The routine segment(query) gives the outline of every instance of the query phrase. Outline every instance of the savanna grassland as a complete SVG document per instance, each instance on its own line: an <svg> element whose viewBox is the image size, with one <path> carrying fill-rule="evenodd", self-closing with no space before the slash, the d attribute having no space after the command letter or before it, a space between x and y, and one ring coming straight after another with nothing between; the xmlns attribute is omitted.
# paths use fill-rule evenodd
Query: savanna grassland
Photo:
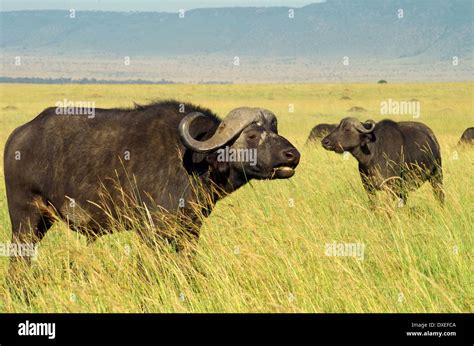
<svg viewBox="0 0 474 346"><path fill-rule="evenodd" d="M473 274L474 196L474 147L457 147L463 129L474 125L474 87L472 83L435 84L167 85L0 85L0 145L2 158L5 141L14 128L33 118L45 108L65 99L73 101L94 101L97 107L125 107L160 99L176 98L209 107L223 117L232 109L241 106L267 107L278 115L280 133L291 141L301 152L301 162L293 179L277 181L253 181L218 203L210 217L205 220L195 261L199 270L183 269L178 255L165 251L154 254L130 231L103 237L89 246L84 237L66 229L64 224L56 224L41 243L38 257L25 277L25 284L33 294L26 298L12 294L7 281L8 257L0 257L0 312L472 312L474 304ZM371 210L360 180L355 159L326 151L318 144L304 145L312 126L322 122L335 123L348 114L347 110L355 106L368 110L354 115L360 119L381 120L380 103L390 98L401 101L418 100L422 106L420 120L432 128L441 144L447 201L443 209L438 205L428 184L409 195L408 203L400 208L381 193L375 211ZM359 243L366 245L363 258L325 256L326 242ZM11 237L2 167L0 183L0 243L8 243ZM146 274L137 271L136 256L142 254ZM411 115L388 116L396 120L413 120Z"/></svg>

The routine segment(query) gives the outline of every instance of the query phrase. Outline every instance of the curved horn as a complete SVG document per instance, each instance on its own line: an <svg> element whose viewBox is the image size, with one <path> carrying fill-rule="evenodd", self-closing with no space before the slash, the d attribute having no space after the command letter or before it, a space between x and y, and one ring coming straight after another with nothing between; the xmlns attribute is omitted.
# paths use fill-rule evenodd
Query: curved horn
<svg viewBox="0 0 474 346"><path fill-rule="evenodd" d="M357 124L356 127L357 130L362 133L370 133L374 130L375 126L376 125L374 121L370 120L368 120L364 123L366 124L370 124L371 125L369 129L365 128L362 123Z"/></svg>
<svg viewBox="0 0 474 346"><path fill-rule="evenodd" d="M194 112L187 115L182 119L179 125L179 131L180 137L185 147L196 152L203 153L209 152L221 147L240 134L244 128L253 123L263 119L264 116L262 110L258 108L245 108L238 108L230 112L224 120L222 120L214 135L206 141L198 141L193 138L190 133L190 126L194 120L200 117L205 117L205 115L198 112Z"/></svg>

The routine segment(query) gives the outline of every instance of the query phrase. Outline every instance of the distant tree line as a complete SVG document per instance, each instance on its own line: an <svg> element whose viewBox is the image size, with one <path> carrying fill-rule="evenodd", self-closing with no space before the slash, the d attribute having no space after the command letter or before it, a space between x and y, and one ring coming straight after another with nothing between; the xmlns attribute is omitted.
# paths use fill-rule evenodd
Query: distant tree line
<svg viewBox="0 0 474 346"><path fill-rule="evenodd" d="M0 83L21 83L44 84L174 84L174 82L163 79L159 81L152 81L139 79L133 80L104 80L92 78L73 79L69 78L48 78L26 77L19 77L15 78L9 77L0 77Z"/></svg>

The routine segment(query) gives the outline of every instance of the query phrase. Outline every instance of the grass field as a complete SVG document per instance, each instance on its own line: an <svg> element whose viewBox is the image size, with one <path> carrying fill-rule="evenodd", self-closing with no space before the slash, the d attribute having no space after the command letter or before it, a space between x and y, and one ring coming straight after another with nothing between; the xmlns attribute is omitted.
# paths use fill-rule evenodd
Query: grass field
<svg viewBox="0 0 474 346"><path fill-rule="evenodd" d="M254 181L218 203L202 229L196 261L201 271L185 275L175 254L163 252L152 255L134 233L120 233L103 237L89 247L83 237L57 223L41 243L38 257L24 283L35 293L28 301L13 296L6 282L8 257L0 257L0 312L472 312L474 304L473 277L474 194L474 148L456 146L463 129L474 124L474 85L470 83L447 84L341 84L263 85L132 85L0 85L0 145L3 165L3 147L10 132L58 101L95 101L97 107L132 106L132 102L146 103L152 100L174 98L207 106L223 117L231 109L241 106L267 107L278 115L279 131L301 151L302 159L293 179L277 181ZM435 202L429 183L410 195L406 206L398 208L381 195L377 210L371 211L358 174L356 160L325 151L320 145L305 146L305 141L312 127L321 122L338 122L352 106L364 107L367 111L356 116L363 119L381 120L380 102L389 99L398 100L418 99L421 104L420 120L432 128L441 144L447 199L444 209ZM364 258L326 256L326 243L362 243L365 247ZM2 166L0 188L0 243L10 242L11 233L6 200ZM136 253L143 253L147 276L137 274ZM390 116L396 120L413 120L411 115Z"/></svg>

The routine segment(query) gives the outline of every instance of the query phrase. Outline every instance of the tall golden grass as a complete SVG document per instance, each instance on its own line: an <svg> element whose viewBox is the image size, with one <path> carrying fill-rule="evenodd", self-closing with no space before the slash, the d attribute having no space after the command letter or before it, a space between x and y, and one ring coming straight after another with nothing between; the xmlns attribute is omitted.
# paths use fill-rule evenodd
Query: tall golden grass
<svg viewBox="0 0 474 346"><path fill-rule="evenodd" d="M38 258L25 273L23 286L28 288L29 296L16 296L10 288L7 275L8 257L0 257L0 312L473 312L474 298L472 277L474 208L473 179L474 147L456 146L463 129L474 124L473 83L440 83L436 84L323 84L281 85L67 85L0 85L0 141L2 148L12 129L35 117L42 110L65 98L74 101L95 101L97 107L123 107L158 99L174 98L207 106L222 116L239 105L266 107L278 114L279 132L297 146L303 156L293 179L278 181L253 181L218 203L211 216L204 221L194 263L190 264L165 244L151 251L134 232L120 232L105 236L88 246L84 237L67 229L65 224L57 223L40 244ZM421 103L421 120L433 129L442 147L446 205L440 208L428 184L410 195L406 206L398 209L385 194L378 194L376 211L371 210L358 174L356 161L324 150L318 145L304 145L312 127L321 122L338 122L355 105L368 110L356 116L362 119L381 120L380 102L389 98L400 100L418 99ZM326 243L364 243L364 258L325 256ZM0 189L0 243L8 243L11 236L2 167ZM413 120L409 115L389 116L395 120Z"/></svg>

